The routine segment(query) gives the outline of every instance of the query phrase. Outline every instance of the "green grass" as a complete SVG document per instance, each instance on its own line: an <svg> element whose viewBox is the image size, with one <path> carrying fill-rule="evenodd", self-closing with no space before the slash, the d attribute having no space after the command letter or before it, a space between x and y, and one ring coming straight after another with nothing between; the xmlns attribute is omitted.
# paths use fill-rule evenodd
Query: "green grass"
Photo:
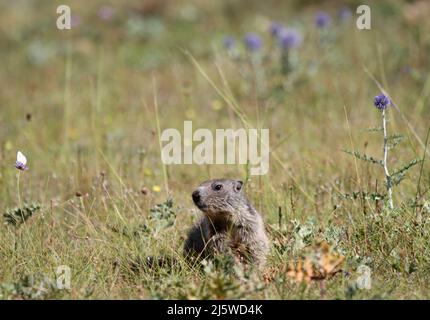
<svg viewBox="0 0 430 320"><path fill-rule="evenodd" d="M16 227L3 223L0 227L0 298L120 299L155 298L356 299L371 298L394 299L429 299L430 255L430 166L428 160L409 169L403 182L394 189L395 210L389 211L382 200L346 198L344 194L385 192L383 168L355 158L342 150L358 151L378 159L382 159L382 136L364 129L380 126L380 113L373 105L373 97L384 89L400 109L389 108L388 132L404 134L405 138L390 154L391 171L414 159L422 159L429 125L429 81L430 23L426 17L407 19L407 2L386 0L372 6L372 31L358 31L353 20L343 25L335 21L326 35L319 35L313 24L314 11L325 8L335 20L337 6L320 7L317 1L268 2L264 6L257 1L167 1L160 4L156 1L131 1L119 8L113 21L103 22L96 16L101 1L71 3L72 10L81 16L81 25L68 32L55 29L57 2L17 1L15 5L0 4L0 55L2 62L0 101L0 213L10 212L21 203L41 205L25 222ZM246 193L264 217L272 244L267 267L260 275L231 269L226 261L203 266L187 264L180 255L187 230L200 214L191 202L191 193L202 180L220 177L247 179ZM247 176L247 167L236 165L161 165L157 126L182 130L184 120L193 120L193 128L270 128L270 170L266 176ZM289 266L308 254L320 240L329 243L334 252L345 257L341 272L323 282L297 283L286 274ZM281 75L278 50L266 30L273 19L298 27L305 37L302 46L296 50L297 65L289 75ZM240 41L246 32L257 32L264 36L263 64L253 68L250 56L241 48L239 61L230 58L222 47L222 36L231 33ZM71 267L71 290L55 290L56 268L62 265ZM357 289L358 267L364 264L371 268L372 289ZM19 191L14 163L17 149L27 155L29 170L21 173ZM157 204L165 203L170 196L174 204L165 215L153 213ZM162 258L168 263L151 265L146 257ZM130 28L130 17L145 22L141 27ZM255 90L263 72L267 90ZM40 293L36 290L42 284L48 289ZM355 9L356 1L347 2Z"/></svg>

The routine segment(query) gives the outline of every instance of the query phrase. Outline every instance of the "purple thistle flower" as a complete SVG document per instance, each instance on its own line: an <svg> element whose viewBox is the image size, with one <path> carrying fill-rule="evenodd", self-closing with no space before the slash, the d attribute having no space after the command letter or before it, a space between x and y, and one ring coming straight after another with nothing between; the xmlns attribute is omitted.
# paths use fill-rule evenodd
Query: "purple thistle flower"
<svg viewBox="0 0 430 320"><path fill-rule="evenodd" d="M258 51L262 46L262 41L261 37L256 34L250 33L249 33L244 37L244 41L247 48L252 52Z"/></svg>
<svg viewBox="0 0 430 320"><path fill-rule="evenodd" d="M300 33L297 30L293 29L284 29L279 35L279 43L282 48L288 50L286 49L296 48L300 46L302 42L302 37Z"/></svg>
<svg viewBox="0 0 430 320"><path fill-rule="evenodd" d="M349 20L352 16L352 12L351 11L348 7L344 6L339 9L338 14L339 19L341 22L345 22Z"/></svg>
<svg viewBox="0 0 430 320"><path fill-rule="evenodd" d="M315 16L315 25L319 28L323 28L327 27L330 23L331 20L329 15L325 12L323 11L319 11Z"/></svg>
<svg viewBox="0 0 430 320"><path fill-rule="evenodd" d="M225 49L230 50L234 47L236 42L234 37L230 36L225 36L227 37L224 37L223 41L223 45Z"/></svg>
<svg viewBox="0 0 430 320"><path fill-rule="evenodd" d="M115 14L115 10L110 6L104 5L106 6L101 6L98 12L99 17L103 20L105 20L107 21L112 19Z"/></svg>
<svg viewBox="0 0 430 320"><path fill-rule="evenodd" d="M72 28L77 27L81 24L81 17L79 15L75 15L73 13L71 16L71 26Z"/></svg>
<svg viewBox="0 0 430 320"><path fill-rule="evenodd" d="M391 103L390 98L383 94L379 94L381 95L377 95L374 99L374 106L380 110L384 110L388 108L388 105L389 107Z"/></svg>
<svg viewBox="0 0 430 320"><path fill-rule="evenodd" d="M282 24L278 22L273 22L270 27L270 32L273 37L278 37L284 28Z"/></svg>

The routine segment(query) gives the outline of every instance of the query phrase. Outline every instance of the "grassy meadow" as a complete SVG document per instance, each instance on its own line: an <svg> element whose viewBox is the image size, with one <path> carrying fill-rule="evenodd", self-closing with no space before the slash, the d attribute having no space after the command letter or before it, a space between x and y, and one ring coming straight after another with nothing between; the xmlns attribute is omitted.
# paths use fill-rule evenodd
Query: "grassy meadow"
<svg viewBox="0 0 430 320"><path fill-rule="evenodd" d="M430 164L426 147L430 120L430 19L430 5L425 1L373 1L371 5L371 30L356 29L358 1L259 1L253 0L191 1L179 0L83 1L1 0L0 5L0 299L430 299ZM201 215L192 203L191 193L202 181L219 177L242 179L251 202L263 215L272 245L266 268L258 273L232 266L223 257L192 266L182 259L182 246L188 229ZM159 136L164 129L176 128L182 133L184 120L191 120L194 128L270 128L270 170L265 176L251 176L247 165L162 165ZM393 188L394 209L389 208L383 165L382 111L374 107L374 97L382 92L392 99L387 111L389 140L388 169L399 181ZM297 41L284 46L270 31L274 21L296 31ZM71 5L72 30L58 30L56 7L61 4ZM58 266L69 266L71 273L70 289L60 289L56 281ZM21 171L14 168L18 149L27 157L29 170ZM252 34L258 35L262 45L243 41ZM367 271L367 286L359 281ZM315 22L325 12L326 21Z"/></svg>

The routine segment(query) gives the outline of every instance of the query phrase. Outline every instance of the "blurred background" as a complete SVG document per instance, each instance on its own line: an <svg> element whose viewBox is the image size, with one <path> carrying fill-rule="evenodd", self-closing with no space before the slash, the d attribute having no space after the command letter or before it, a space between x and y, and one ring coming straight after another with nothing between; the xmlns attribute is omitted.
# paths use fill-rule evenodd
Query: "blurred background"
<svg viewBox="0 0 430 320"><path fill-rule="evenodd" d="M342 178L348 186L352 161L339 150L350 147L349 134L371 152L380 153L378 138L363 136L360 130L378 125L378 116L372 105L372 98L381 91L378 84L384 87L404 112L403 116L393 112L392 129L410 130L408 147L418 156L420 150L416 138L424 139L429 113L427 106L430 89L428 78L430 41L428 15L430 7L426 1L378 1L371 4L371 30L357 30L356 25L358 1L175 1L71 1L3 0L0 4L0 53L2 68L0 75L0 157L1 161L0 182L2 203L11 204L15 172L9 169L18 148L28 155L30 168L27 181L34 187L24 189L28 197L47 200L57 197L65 199L77 191L90 191L94 179L111 165L136 190L145 187L159 191L163 183L155 121L154 95L158 99L160 128L182 128L183 120L193 120L194 127L221 128L245 126L225 97L232 97L254 127L271 129L271 147L276 149L277 156L266 179L273 185L284 183L296 175L293 180L304 190L315 190L312 181L317 175L330 179ZM246 169L238 166L198 166L192 172L186 165L167 168L171 185L193 185L202 178L217 175L246 175ZM71 7L71 30L58 30L56 9L61 3ZM43 195L39 191L47 184L51 186ZM278 181L278 170L286 177ZM340 154L338 159L332 158L333 153Z"/></svg>

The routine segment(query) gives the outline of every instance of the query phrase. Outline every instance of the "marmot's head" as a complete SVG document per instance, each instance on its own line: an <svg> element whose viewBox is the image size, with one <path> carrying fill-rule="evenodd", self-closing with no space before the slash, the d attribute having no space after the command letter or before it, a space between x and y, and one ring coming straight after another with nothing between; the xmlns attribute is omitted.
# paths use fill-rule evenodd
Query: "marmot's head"
<svg viewBox="0 0 430 320"><path fill-rule="evenodd" d="M218 217L221 215L228 215L233 213L240 207L246 203L246 199L243 194L242 191L243 182L238 180L220 179L216 179L214 180L209 180L202 183L192 194L193 201L198 208L211 217Z"/></svg>

